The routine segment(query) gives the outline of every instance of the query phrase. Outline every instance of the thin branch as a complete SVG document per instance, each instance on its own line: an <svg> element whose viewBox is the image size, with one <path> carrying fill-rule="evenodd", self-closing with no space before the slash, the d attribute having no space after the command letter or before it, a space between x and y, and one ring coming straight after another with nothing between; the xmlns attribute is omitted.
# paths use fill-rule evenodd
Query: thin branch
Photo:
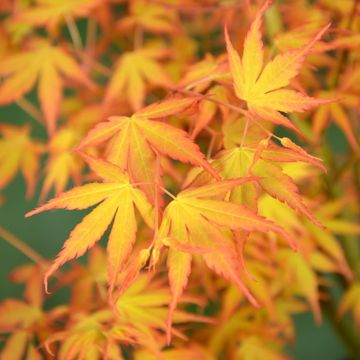
<svg viewBox="0 0 360 360"><path fill-rule="evenodd" d="M156 151L156 162L155 173L154 194L155 198L154 199L154 218L155 216L154 223L154 231L153 240L151 246L155 243L156 240L158 235L159 219L159 190L160 168L160 156Z"/></svg>
<svg viewBox="0 0 360 360"><path fill-rule="evenodd" d="M159 188L166 194L174 200L176 200L176 199L175 195L174 195L166 189L163 187L159 185Z"/></svg>
<svg viewBox="0 0 360 360"><path fill-rule="evenodd" d="M0 228L0 237L22 253L34 262L40 266L44 268L48 268L48 263L45 258L44 258L34 250L31 248L25 243L14 235L5 229L1 227Z"/></svg>
<svg viewBox="0 0 360 360"><path fill-rule="evenodd" d="M143 30L141 26L136 26L134 34L134 50L137 50L142 48L143 46L143 40L144 34Z"/></svg>
<svg viewBox="0 0 360 360"><path fill-rule="evenodd" d="M235 105L230 104L204 95L200 93L194 91L177 88L170 88L172 91L181 93L185 95L200 96L205 101L209 101L228 108L232 110L240 113L245 116L252 121L258 126L265 132L266 132L268 136L272 137L280 141L282 139L277 136L271 132L258 121L250 112L239 107Z"/></svg>
<svg viewBox="0 0 360 360"><path fill-rule="evenodd" d="M30 102L26 99L25 98L21 98L17 100L16 103L22 110L28 114L35 120L41 124L43 125L44 124L42 115L40 111Z"/></svg>
<svg viewBox="0 0 360 360"><path fill-rule="evenodd" d="M65 21L69 31L71 39L73 43L75 48L78 52L82 50L83 48L81 37L73 17L69 16L65 16Z"/></svg>
<svg viewBox="0 0 360 360"><path fill-rule="evenodd" d="M245 142L246 137L248 130L249 124L249 120L247 117L246 120L245 126L243 132L242 138L241 140L240 147L244 147L243 146Z"/></svg>

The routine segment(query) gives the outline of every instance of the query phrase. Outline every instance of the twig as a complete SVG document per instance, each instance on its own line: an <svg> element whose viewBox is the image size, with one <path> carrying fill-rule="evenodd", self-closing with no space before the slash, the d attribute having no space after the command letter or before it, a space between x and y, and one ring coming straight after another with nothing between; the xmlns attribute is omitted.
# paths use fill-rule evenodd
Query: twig
<svg viewBox="0 0 360 360"><path fill-rule="evenodd" d="M67 25L70 35L71 38L75 48L78 52L82 50L83 48L81 37L73 17L69 16L65 16L65 21Z"/></svg>
<svg viewBox="0 0 360 360"><path fill-rule="evenodd" d="M44 268L48 268L48 263L45 258L44 258L34 250L31 248L25 243L14 235L12 234L8 231L1 227L0 228L0 237L2 238L11 245L37 264Z"/></svg>
<svg viewBox="0 0 360 360"><path fill-rule="evenodd" d="M134 34L134 50L137 50L142 48L143 46L143 37L144 35L143 30L141 26L136 26Z"/></svg>
<svg viewBox="0 0 360 360"><path fill-rule="evenodd" d="M42 115L40 111L30 102L26 99L25 98L21 98L17 100L16 103L22 110L28 114L35 120L41 124L43 125L44 124Z"/></svg>
<svg viewBox="0 0 360 360"><path fill-rule="evenodd" d="M240 147L242 148L245 142L246 137L249 125L249 121L247 117L246 120L245 126L243 132L242 138L241 140Z"/></svg>

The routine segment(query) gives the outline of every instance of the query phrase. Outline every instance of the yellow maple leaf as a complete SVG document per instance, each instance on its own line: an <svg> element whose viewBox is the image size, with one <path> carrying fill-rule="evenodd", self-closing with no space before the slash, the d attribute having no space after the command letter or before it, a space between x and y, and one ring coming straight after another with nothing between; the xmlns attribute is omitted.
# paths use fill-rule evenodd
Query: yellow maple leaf
<svg viewBox="0 0 360 360"><path fill-rule="evenodd" d="M231 42L226 28L225 33L230 69L233 79L235 93L239 99L246 101L250 113L261 118L272 122L276 124L285 126L300 133L287 117L283 116L280 112L304 111L314 107L322 103L328 102L328 100L319 100L289 89L283 89L298 73L304 61L306 56L311 50L316 41L323 35L330 25L325 27L305 46L278 55L270 62L264 66L263 61L264 56L260 30L262 21L262 17L265 11L272 2L267 0L258 12L245 39L243 53L241 58L234 48Z"/></svg>
<svg viewBox="0 0 360 360"><path fill-rule="evenodd" d="M60 21L64 21L69 17L82 17L88 15L96 6L101 4L102 0L60 0L62 1L54 0L36 0L35 5L19 12L16 17L16 20L23 23L39 26L47 26L50 28L54 28Z"/></svg>
<svg viewBox="0 0 360 360"><path fill-rule="evenodd" d="M167 87L171 86L171 80L163 68L158 61L168 55L164 49L150 48L143 48L134 51L125 53L118 61L115 66L114 72L106 91L105 98L106 102L114 101L118 97L125 96L135 111L140 109L144 103L146 92L146 85L149 83L153 85Z"/></svg>
<svg viewBox="0 0 360 360"><path fill-rule="evenodd" d="M54 133L58 116L63 93L63 76L65 76L87 86L92 87L94 86L77 63L65 50L58 46L53 46L46 40L35 39L31 41L28 48L24 51L9 55L0 61L0 75L5 77L4 81L0 84L0 104L7 104L19 99L31 90L38 80L37 94L39 98L49 134Z"/></svg>
<svg viewBox="0 0 360 360"><path fill-rule="evenodd" d="M26 218L43 211L57 208L76 209L84 209L102 202L96 208L85 217L81 223L76 226L56 259L45 275L46 289L48 279L61 265L74 258L81 256L101 238L114 219L108 243L108 269L110 288L112 290L124 263L131 251L136 238L137 225L134 206L138 209L142 216L149 226L153 226L152 207L147 201L144 194L138 189L132 186L127 175L116 166L101 160L83 155L91 168L105 182L99 183L91 183L74 188L51 200L46 204L26 214Z"/></svg>
<svg viewBox="0 0 360 360"><path fill-rule="evenodd" d="M6 124L1 124L0 129L0 133L2 136L0 139L0 189L4 188L15 176L18 170L21 171L25 179L27 186L27 197L31 197L35 190L37 175L39 167L40 157L44 149L42 144L31 139L30 134L30 127L26 125L22 127L18 127Z"/></svg>

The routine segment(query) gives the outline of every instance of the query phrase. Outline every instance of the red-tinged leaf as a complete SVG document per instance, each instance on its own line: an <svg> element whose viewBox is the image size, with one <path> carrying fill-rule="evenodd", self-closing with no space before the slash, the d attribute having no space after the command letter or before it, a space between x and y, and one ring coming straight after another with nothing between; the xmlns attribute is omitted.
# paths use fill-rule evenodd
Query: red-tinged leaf
<svg viewBox="0 0 360 360"><path fill-rule="evenodd" d="M71 233L69 238L65 242L63 248L51 266L47 271L44 278L46 292L48 292L48 279L56 272L58 268L71 259L80 257L81 256L98 241L99 241L112 221L119 203L121 202L121 196L113 196L105 200L99 205L77 225Z"/></svg>
<svg viewBox="0 0 360 360"><path fill-rule="evenodd" d="M171 338L171 328L174 312L176 308L178 302L188 282L188 278L190 274L191 270L191 263L192 255L188 253L182 252L172 249L170 249L168 255L167 262L168 272L171 294L171 300L169 306L169 312L167 322L167 341L169 345Z"/></svg>
<svg viewBox="0 0 360 360"><path fill-rule="evenodd" d="M85 156L94 172L104 179L104 183L94 183L81 186L68 191L51 200L46 204L30 212L25 216L30 216L46 210L56 208L83 209L101 202L97 207L84 218L82 222L75 227L55 261L45 275L45 285L47 286L48 278L61 266L66 262L82 255L100 239L115 217L115 221L110 235L109 246L114 252L109 258L108 264L111 288L112 291L116 278L133 246L137 228L134 216L134 203L149 226L153 226L153 221L151 207L139 189L133 188L129 182L128 177L112 164L86 156ZM114 216L120 210L121 214Z"/></svg>
<svg viewBox="0 0 360 360"><path fill-rule="evenodd" d="M300 131L285 117L279 112L303 111L324 103L330 102L327 100L317 100L291 90L280 89L289 84L290 79L297 74L305 58L312 48L314 44L324 33L328 29L329 25L320 31L311 42L296 52L293 51L280 57L280 55L263 68L263 45L260 32L261 20L266 9L270 5L271 1L266 1L258 13L245 39L242 60L232 45L226 29L225 30L225 37L230 67L230 71L232 75L234 88L237 97L247 102L248 108L252 114L276 124L285 126L297 132L302 135ZM273 81L274 73L277 78Z"/></svg>
<svg viewBox="0 0 360 360"><path fill-rule="evenodd" d="M38 90L39 98L46 121L48 132L50 135L54 134L56 126L57 118L59 111L62 98L62 81L59 75L54 66L50 63L45 63L42 71L39 78L39 85Z"/></svg>
<svg viewBox="0 0 360 360"><path fill-rule="evenodd" d="M43 314L39 308L25 303L21 301L13 299L7 299L0 304L0 330L4 332L11 332L15 330L18 326L27 327L35 323L42 318Z"/></svg>
<svg viewBox="0 0 360 360"><path fill-rule="evenodd" d="M304 215L317 226L324 229L324 226L313 216L308 208L304 203L300 195L299 195L297 186L289 176L282 172L281 168L269 162L259 160L256 165L251 169L252 174L263 178L258 182L262 188L273 197L281 201L286 203L291 207Z"/></svg>
<svg viewBox="0 0 360 360"><path fill-rule="evenodd" d="M95 87L85 74L83 70L70 55L61 48L53 45L44 40L34 39L24 51L20 53L15 53L0 61L0 74L7 76L0 87L0 104L7 104L19 99L31 90L35 84L37 79L39 80L38 89L38 95L45 118L46 124L50 134L53 134L59 113L60 102L62 97L62 89L63 81L62 74L83 84L90 87Z"/></svg>
<svg viewBox="0 0 360 360"><path fill-rule="evenodd" d="M187 204L201 213L207 220L220 226L224 226L231 229L236 230L242 229L248 231L255 231L255 230L264 232L271 231L277 233L286 239L286 240L293 249L298 248L293 238L280 227L268 220L260 216L255 214L243 206L226 202L214 200L195 199L197 200L186 201Z"/></svg>
<svg viewBox="0 0 360 360"><path fill-rule="evenodd" d="M208 267L214 271L214 272L228 280L236 286L246 297L252 305L258 307L259 305L257 301L246 286L241 277L240 272L239 261L237 257L237 253L235 247L233 243L229 241L227 245L226 249L220 249L212 251L203 255L204 260Z"/></svg>
<svg viewBox="0 0 360 360"><path fill-rule="evenodd" d="M108 121L99 123L92 129L88 133L81 141L77 148L81 149L87 146L95 146L107 140L117 132L119 131L119 127L126 123L128 117L123 117L117 116L119 117L110 117Z"/></svg>
<svg viewBox="0 0 360 360"><path fill-rule="evenodd" d="M255 87L262 90L265 93L276 90L288 85L290 80L294 78L298 74L303 63L317 41L319 41L324 34L329 29L330 25L330 23L321 30L320 30L310 42L302 47L277 55L273 60L268 63L265 67L256 83Z"/></svg>
<svg viewBox="0 0 360 360"><path fill-rule="evenodd" d="M74 17L80 17L88 15L95 7L101 3L101 0L64 0L60 2L54 1L39 1L31 7L17 13L16 20L22 23L40 26L47 26L52 28L65 19L63 18Z"/></svg>
<svg viewBox="0 0 360 360"><path fill-rule="evenodd" d="M326 173L326 169L323 164L322 160L308 154L303 151L299 151L294 145L290 145L286 139L283 145L289 148L286 149L280 148L274 144L270 144L268 148L264 149L261 154L263 159L268 161L284 163L291 162L302 162L311 164L319 168Z"/></svg>
<svg viewBox="0 0 360 360"><path fill-rule="evenodd" d="M141 109L144 103L146 92L146 85L148 82L155 85L169 87L171 86L171 81L161 65L157 61L161 52L154 49L147 49L143 48L132 52L128 52L123 55L122 56L116 65L114 72L105 94L105 102L112 102L120 95L126 94L128 100L134 111Z"/></svg>
<svg viewBox="0 0 360 360"><path fill-rule="evenodd" d="M251 25L250 29L246 36L244 43L244 47L242 59L243 75L245 85L244 88L244 94L248 94L252 86L258 78L263 67L263 47L261 30L262 20L263 15L265 11L271 4L272 0L266 0L262 6L258 11L254 20Z"/></svg>
<svg viewBox="0 0 360 360"><path fill-rule="evenodd" d="M130 118L124 117L112 117L106 122L98 124L80 143L79 148L98 145L109 139L106 151L106 158L111 162L123 169L128 171L132 181L140 184L145 183L141 188L152 202L155 196L154 187L150 186L156 177L156 157L160 155L166 155L174 159L200 166L210 173L217 179L219 179L219 175L205 159L197 144L192 141L184 131L175 127L161 122L134 116ZM161 184L162 178L157 180Z"/></svg>
<svg viewBox="0 0 360 360"><path fill-rule="evenodd" d="M138 118L152 119L156 119L163 118L168 116L177 114L184 111L188 108L192 107L194 103L200 100L200 97L186 97L182 98L176 98L166 99L160 102L152 104L138 111L133 115Z"/></svg>
<svg viewBox="0 0 360 360"><path fill-rule="evenodd" d="M37 179L37 175L40 163L40 157L43 151L43 147L41 143L33 140L30 136L30 127L26 126L22 127L17 127L9 125L3 123L0 129L1 136L0 141L0 189L3 189L15 176L18 171L21 171L25 179L27 187L27 197L31 197L33 195L35 188Z"/></svg>
<svg viewBox="0 0 360 360"><path fill-rule="evenodd" d="M282 228L242 206L225 201L208 199L204 197L215 196L247 182L252 178L226 180L181 192L165 209L158 235L158 242L168 246L173 250L201 254L209 267L216 272L236 284L252 303L256 305L256 301L247 289L241 279L238 255L230 229L236 230L257 231L265 232L272 231L281 235L293 246L295 246L291 237ZM186 282L184 274L180 274L180 278L178 286L182 289ZM219 186L219 190L215 190L215 183Z"/></svg>
<svg viewBox="0 0 360 360"><path fill-rule="evenodd" d="M213 118L216 114L217 108L216 104L210 101L203 101L199 108L199 113L197 117L196 116L196 121L195 125L191 134L192 139L196 138L199 133L204 129Z"/></svg>
<svg viewBox="0 0 360 360"><path fill-rule="evenodd" d="M121 211L118 210L115 217L114 222L109 238L107 249L108 262L109 262L108 268L110 285L109 288L109 293L112 294L117 278L130 254L136 239L137 226L132 196L128 192L121 197L122 207L125 209Z"/></svg>
<svg viewBox="0 0 360 360"><path fill-rule="evenodd" d="M210 197L220 195L229 191L238 186L248 182L255 181L259 180L259 178L255 176L249 177L237 178L224 180L210 184L204 185L200 187L191 187L186 189L181 192L181 198L192 197L201 198L206 197Z"/></svg>
<svg viewBox="0 0 360 360"><path fill-rule="evenodd" d="M190 163L202 167L218 180L220 179L219 175L209 163L205 160L205 156L200 151L198 145L191 141L187 134L183 131L167 124L143 119L143 120L137 122L137 124L148 140L160 153L167 155L174 159Z"/></svg>

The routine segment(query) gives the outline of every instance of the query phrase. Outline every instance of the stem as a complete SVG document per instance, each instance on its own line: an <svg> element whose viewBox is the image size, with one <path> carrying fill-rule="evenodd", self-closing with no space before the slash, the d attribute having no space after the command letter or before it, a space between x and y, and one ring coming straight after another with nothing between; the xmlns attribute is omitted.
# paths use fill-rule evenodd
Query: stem
<svg viewBox="0 0 360 360"><path fill-rule="evenodd" d="M66 25L67 25L70 35L70 36L75 48L78 52L82 50L83 48L81 37L73 17L69 16L65 16Z"/></svg>
<svg viewBox="0 0 360 360"><path fill-rule="evenodd" d="M159 188L166 194L174 200L176 200L176 198L173 194L163 187L159 185Z"/></svg>
<svg viewBox="0 0 360 360"><path fill-rule="evenodd" d="M95 19L89 18L87 23L86 38L86 55L84 65L85 69L89 71L91 67L94 60L93 57L95 48L96 38L96 29L97 31Z"/></svg>
<svg viewBox="0 0 360 360"><path fill-rule="evenodd" d="M248 129L249 123L249 121L247 117L246 120L245 126L243 132L242 138L241 140L240 147L242 148L245 142L246 137Z"/></svg>
<svg viewBox="0 0 360 360"><path fill-rule="evenodd" d="M142 48L143 46L143 35L144 35L142 27L138 26L136 26L134 34L134 50L137 50Z"/></svg>
<svg viewBox="0 0 360 360"><path fill-rule="evenodd" d="M22 110L28 114L35 120L41 124L43 125L43 120L41 112L30 102L26 99L25 98L21 98L17 100L16 103Z"/></svg>
<svg viewBox="0 0 360 360"><path fill-rule="evenodd" d="M240 113L245 116L252 121L258 126L265 132L267 133L267 135L280 141L282 139L277 136L271 132L258 121L256 119L250 112L239 107L210 97L205 96L202 94L194 91L177 88L171 88L172 91L181 93L185 95L190 95L195 96L202 97L202 100L213 102L213 103L224 106L232 110Z"/></svg>
<svg viewBox="0 0 360 360"><path fill-rule="evenodd" d="M6 230L4 228L0 227L0 237L4 239L7 242L26 256L34 262L40 266L44 268L47 268L48 264L45 258L44 258L34 250L21 240Z"/></svg>
<svg viewBox="0 0 360 360"><path fill-rule="evenodd" d="M159 221L159 182L158 184L160 177L160 156L156 151L156 166L155 173L154 194L155 195L154 202L154 231L153 240L151 245L153 245L154 244L156 240L158 235Z"/></svg>

